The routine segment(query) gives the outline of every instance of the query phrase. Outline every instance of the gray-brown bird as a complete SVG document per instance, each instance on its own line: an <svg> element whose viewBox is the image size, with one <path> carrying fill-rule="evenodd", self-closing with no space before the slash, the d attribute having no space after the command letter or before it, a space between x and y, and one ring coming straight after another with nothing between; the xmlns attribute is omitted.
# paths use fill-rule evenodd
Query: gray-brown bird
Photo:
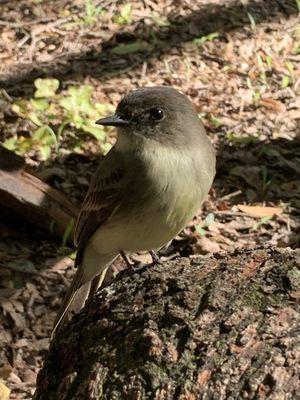
<svg viewBox="0 0 300 400"><path fill-rule="evenodd" d="M63 325L70 310L75 309L76 297L80 298L79 291L84 300L92 279L98 283L93 285L92 292L100 285L109 266L120 252L158 249L165 245L181 231L194 216L206 197L212 184L215 173L215 152L194 107L187 97L170 87L146 87L131 92L124 97L117 107L115 115L97 121L98 124L116 126L118 130L118 136L115 144L108 154L102 159L94 175L78 218L75 230L75 242L77 249L75 264L77 271L64 300L55 322L54 331ZM83 305L83 300L77 309Z"/></svg>

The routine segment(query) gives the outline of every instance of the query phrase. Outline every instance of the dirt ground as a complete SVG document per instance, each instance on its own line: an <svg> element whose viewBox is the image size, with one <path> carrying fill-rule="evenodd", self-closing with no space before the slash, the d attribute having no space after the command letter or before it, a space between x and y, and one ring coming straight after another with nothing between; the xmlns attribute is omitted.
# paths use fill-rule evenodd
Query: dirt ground
<svg viewBox="0 0 300 400"><path fill-rule="evenodd" d="M237 248L253 248L259 244L296 248L299 244L300 174L300 123L300 43L299 0L191 1L169 0L134 2L67 0L27 0L11 1L1 0L0 8L0 142L13 143L26 159L28 169L68 196L76 205L81 203L100 155L113 143L115 133L109 129L101 143L90 133L84 134L70 123L60 136L59 147L52 146L48 157L42 157L38 146L18 148L32 137L38 122L20 111L20 101L29 102L34 98L36 78L56 78L59 82L56 98L65 98L71 86L92 85L92 100L109 110L116 106L123 95L136 87L154 85L171 85L188 95L195 105L218 152L217 175L208 199L193 221L173 242L165 257L186 256L232 251ZM74 248L64 246L62 240L45 236L8 210L0 210L0 391L4 385L11 390L11 399L30 399L34 390L36 376L47 348L54 318L73 273ZM58 113L48 123L56 134L63 121L62 115ZM131 259L136 262L149 262L148 254L134 254ZM116 267L122 268L122 260L116 260Z"/></svg>

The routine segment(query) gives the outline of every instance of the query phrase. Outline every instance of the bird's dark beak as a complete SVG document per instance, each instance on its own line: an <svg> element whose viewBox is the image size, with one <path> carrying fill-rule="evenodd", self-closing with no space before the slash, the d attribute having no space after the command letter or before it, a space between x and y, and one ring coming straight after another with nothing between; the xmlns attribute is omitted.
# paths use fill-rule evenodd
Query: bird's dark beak
<svg viewBox="0 0 300 400"><path fill-rule="evenodd" d="M129 123L129 121L123 119L119 116L116 113L115 115L97 120L96 123L104 126L114 126L118 127L127 126Z"/></svg>

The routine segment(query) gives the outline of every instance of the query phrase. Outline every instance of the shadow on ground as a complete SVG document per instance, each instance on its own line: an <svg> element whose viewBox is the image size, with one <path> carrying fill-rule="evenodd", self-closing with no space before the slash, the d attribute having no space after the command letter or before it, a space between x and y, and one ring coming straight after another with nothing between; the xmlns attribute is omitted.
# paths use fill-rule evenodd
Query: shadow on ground
<svg viewBox="0 0 300 400"><path fill-rule="evenodd" d="M202 36L219 31L221 40L227 41L225 33L237 28L250 25L248 13L252 15L256 24L271 20L276 21L287 18L293 15L297 15L297 9L295 0L266 0L260 1L250 0L246 6L239 1L232 1L229 5L219 4L207 4L185 16L172 14L168 16L168 26L162 27L155 25L145 25L141 20L135 28L134 33L121 30L115 34L107 41L103 43L99 51L89 51L77 55L69 54L63 57L44 63L28 65L21 65L11 77L8 73L5 79L0 81L0 87L4 88L12 95L24 95L24 87L26 87L26 95L32 95L33 81L38 77L52 76L62 80L82 79L88 75L103 81L114 75L120 74L140 66L147 60L150 64L155 63L155 59L178 49L185 43ZM145 51L129 55L114 55L110 50L118 44L134 42L138 40L143 40L150 44Z"/></svg>

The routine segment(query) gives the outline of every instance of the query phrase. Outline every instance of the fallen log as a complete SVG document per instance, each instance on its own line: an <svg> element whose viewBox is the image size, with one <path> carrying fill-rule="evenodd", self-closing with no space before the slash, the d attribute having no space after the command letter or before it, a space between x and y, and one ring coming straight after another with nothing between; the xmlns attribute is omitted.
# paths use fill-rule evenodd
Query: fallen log
<svg viewBox="0 0 300 400"><path fill-rule="evenodd" d="M1 206L12 210L43 231L49 233L54 234L61 237L72 224L72 221L78 216L78 208L71 203L63 194L48 185L33 175L25 171L25 163L23 159L12 152L0 146L0 204Z"/></svg>
<svg viewBox="0 0 300 400"><path fill-rule="evenodd" d="M113 283L102 289L53 341L43 367L38 376L35 400L97 400L177 399L182 400L221 399L296 399L300 392L299 376L300 372L300 309L299 305L300 289L300 253L296 251L261 248L254 250L240 250L231 254L188 259L180 258L131 273L127 271L121 272Z"/></svg>

